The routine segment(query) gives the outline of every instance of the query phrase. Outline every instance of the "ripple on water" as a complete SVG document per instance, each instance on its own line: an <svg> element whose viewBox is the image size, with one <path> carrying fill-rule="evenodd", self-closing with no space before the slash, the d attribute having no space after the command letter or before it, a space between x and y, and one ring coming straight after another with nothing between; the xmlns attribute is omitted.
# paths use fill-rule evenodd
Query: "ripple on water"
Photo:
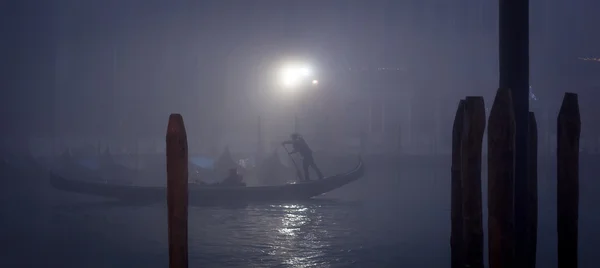
<svg viewBox="0 0 600 268"><path fill-rule="evenodd" d="M242 265L259 266L320 267L329 267L331 261L327 259L345 252L334 248L347 243L342 241L340 234L356 233L353 227L342 223L351 221L349 213L336 213L334 206L307 203L309 204L287 204L256 206L235 210L200 209L195 213L191 222L199 222L190 231L194 254L199 254L195 259L205 264L214 263L215 259L228 260L227 265L233 266ZM214 259L206 256L214 256Z"/></svg>

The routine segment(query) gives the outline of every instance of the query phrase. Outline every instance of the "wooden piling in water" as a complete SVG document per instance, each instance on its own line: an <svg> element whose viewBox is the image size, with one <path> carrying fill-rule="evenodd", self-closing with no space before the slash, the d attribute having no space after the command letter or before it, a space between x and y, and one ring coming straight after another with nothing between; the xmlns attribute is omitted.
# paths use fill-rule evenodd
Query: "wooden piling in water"
<svg viewBox="0 0 600 268"><path fill-rule="evenodd" d="M166 141L167 187L168 225L169 255L169 268L188 268L188 153L187 136L182 116L179 114L171 114L169 118Z"/></svg>
<svg viewBox="0 0 600 268"><path fill-rule="evenodd" d="M464 267L464 251L463 228L462 196L461 177L461 141L463 128L464 112L464 100L460 100L457 109L454 120L452 132L452 153L451 176L451 233L450 237L451 253L451 268L460 268Z"/></svg>
<svg viewBox="0 0 600 268"><path fill-rule="evenodd" d="M558 243L558 268L578 268L578 231L579 187L579 144L581 124L577 94L571 93L565 93L558 117L557 124L557 221Z"/></svg>
<svg viewBox="0 0 600 268"><path fill-rule="evenodd" d="M294 133L298 133L299 131L299 120L297 115L294 115Z"/></svg>
<svg viewBox="0 0 600 268"><path fill-rule="evenodd" d="M527 142L528 138L528 124L530 75L529 64L529 0L499 0L498 5L498 37L499 59L499 88L511 88L515 118L515 171L514 192L515 214L514 219L515 237L515 268L522 268L525 262L526 248L525 250L527 207L527 182L528 176L527 171L529 166L527 162L528 158L527 154L528 148Z"/></svg>
<svg viewBox="0 0 600 268"><path fill-rule="evenodd" d="M535 115L533 112L529 112L529 139L528 143L529 149L528 155L529 159L528 163L529 167L528 174L528 198L527 206L528 210L527 217L527 243L526 247L527 252L525 260L524 260L526 268L536 268L537 246L537 237L538 215L538 175L537 171L538 163L538 136L537 123Z"/></svg>
<svg viewBox="0 0 600 268"><path fill-rule="evenodd" d="M486 122L485 113L485 106L483 97L467 97L464 104L464 113L463 130L461 140L461 176L463 211L463 231L465 250L465 266L473 268L483 268L483 238L482 215L481 171L482 151L482 141Z"/></svg>
<svg viewBox="0 0 600 268"><path fill-rule="evenodd" d="M263 141L263 124L261 116L258 116L257 125L257 144L256 159L256 163L262 163L264 156L265 145Z"/></svg>
<svg viewBox="0 0 600 268"><path fill-rule="evenodd" d="M515 120L511 92L506 88L499 88L490 112L488 126L488 214L488 234L489 268L513 267L515 254L514 249L514 201L513 197L515 170Z"/></svg>
<svg viewBox="0 0 600 268"><path fill-rule="evenodd" d="M402 134L402 127L401 123L399 123L397 124L396 133L396 154L398 155L402 153L402 143L403 139ZM456 119L455 120L456 122Z"/></svg>

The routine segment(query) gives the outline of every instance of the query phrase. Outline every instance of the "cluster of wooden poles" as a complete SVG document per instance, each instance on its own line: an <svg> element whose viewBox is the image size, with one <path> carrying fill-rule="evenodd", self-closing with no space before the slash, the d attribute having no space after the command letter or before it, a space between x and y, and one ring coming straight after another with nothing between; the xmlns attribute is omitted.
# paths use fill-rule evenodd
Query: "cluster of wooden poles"
<svg viewBox="0 0 600 268"><path fill-rule="evenodd" d="M489 268L512 267L535 268L538 217L537 184L537 127L534 113L529 112L529 134L527 191L530 198L526 203L527 217L522 221L526 223L526 252L520 260L515 253L515 209L514 194L515 172L515 116L510 89L498 89L488 120L488 208ZM451 187L451 264L452 268L465 267L483 267L483 235L481 173L483 136L486 125L484 101L482 97L467 97L459 102L453 126L453 145ZM577 268L577 261L579 183L578 179L580 124L578 98L576 94L566 93L557 119L557 198L558 268ZM166 137L169 262L172 268L188 268L188 153L187 136L182 116L178 114L172 114L169 119Z"/></svg>
<svg viewBox="0 0 600 268"><path fill-rule="evenodd" d="M514 186L515 182L515 115L511 90L502 88L497 91L487 122L488 134L488 234L489 268L517 267L532 268L536 266L538 213L537 158L537 126L534 113L529 111L527 196L526 205L527 216L519 222L524 222L525 238L516 239ZM484 102L483 97L467 97L459 102L452 130L451 205L451 268L467 267L484 268L483 252L484 248L483 236L482 191L481 187L482 145L486 121ZM577 268L578 249L579 157L580 119L578 97L573 93L565 93L557 121L557 208L558 268ZM525 241L524 254L517 254L515 250L517 240Z"/></svg>

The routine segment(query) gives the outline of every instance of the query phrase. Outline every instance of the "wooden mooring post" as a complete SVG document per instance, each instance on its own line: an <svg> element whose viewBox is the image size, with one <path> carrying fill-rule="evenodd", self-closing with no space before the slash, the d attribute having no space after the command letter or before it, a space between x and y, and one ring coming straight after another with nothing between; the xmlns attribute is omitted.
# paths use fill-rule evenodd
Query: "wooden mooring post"
<svg viewBox="0 0 600 268"><path fill-rule="evenodd" d="M464 263L464 249L463 228L462 197L461 174L461 143L463 127L464 113L464 100L460 100L454 119L452 133L452 153L451 176L451 233L450 237L451 253L451 268L462 268Z"/></svg>
<svg viewBox="0 0 600 268"><path fill-rule="evenodd" d="M537 246L538 216L538 136L537 121L534 113L529 111L529 139L528 143L529 149L528 156L529 160L528 163L529 167L528 172L528 198L527 207L528 211L526 220L527 226L527 241L526 247L527 253L525 257L524 262L527 268L536 268Z"/></svg>
<svg viewBox="0 0 600 268"><path fill-rule="evenodd" d="M514 198L515 260L515 268L525 268L527 250L526 246L527 228L527 203L529 199L527 190L528 170L528 118L530 93L529 50L529 0L498 0L498 37L499 59L499 88L510 88L512 95L512 99L515 116L515 147Z"/></svg>
<svg viewBox="0 0 600 268"><path fill-rule="evenodd" d="M464 263L466 267L477 268L483 268L483 238L482 215L481 171L482 155L482 141L486 123L485 114L485 105L482 97L467 97L464 103L464 114L463 129L461 139L461 172L463 223L464 249L465 255Z"/></svg>
<svg viewBox="0 0 600 268"><path fill-rule="evenodd" d="M516 228L517 206L514 188L516 177L516 124L511 90L501 88L497 92L489 117L488 130L488 199L489 219L488 223L489 241L489 267L521 267L536 268L538 212L538 128L534 112L528 112L527 162L526 193L527 198L522 209L527 212L521 221L524 225L524 237L517 241L516 235L521 233ZM483 238L481 196L481 152L483 133L486 125L484 105L482 97L469 97L460 101L453 124L451 183L451 267L483 267ZM578 268L579 162L579 145L581 124L577 93L566 93L557 120L557 222L558 244L558 268ZM520 256L517 249L526 250Z"/></svg>
<svg viewBox="0 0 600 268"><path fill-rule="evenodd" d="M167 196L168 218L169 261L169 268L188 268L188 153L187 136L182 116L179 114L170 114L166 137L166 154L167 176Z"/></svg>
<svg viewBox="0 0 600 268"><path fill-rule="evenodd" d="M557 124L557 222L558 244L558 268L578 268L578 230L579 186L579 144L581 125L578 98L577 94L571 93L565 93L558 117Z"/></svg>
<svg viewBox="0 0 600 268"><path fill-rule="evenodd" d="M488 228L488 236L489 268L514 267L514 201L513 196L515 172L515 124L514 109L510 90L506 88L499 88L490 111L488 126Z"/></svg>

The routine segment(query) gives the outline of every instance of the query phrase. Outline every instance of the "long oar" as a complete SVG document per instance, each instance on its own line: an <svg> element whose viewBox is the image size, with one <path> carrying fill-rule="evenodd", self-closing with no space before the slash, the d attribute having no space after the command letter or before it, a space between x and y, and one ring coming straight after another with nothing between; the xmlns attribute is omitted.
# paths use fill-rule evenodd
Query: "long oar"
<svg viewBox="0 0 600 268"><path fill-rule="evenodd" d="M289 156L294 166L296 173L297 176L300 181L303 181L302 176L300 172L294 159L290 153L288 149L285 145L282 145L285 150Z"/></svg>

